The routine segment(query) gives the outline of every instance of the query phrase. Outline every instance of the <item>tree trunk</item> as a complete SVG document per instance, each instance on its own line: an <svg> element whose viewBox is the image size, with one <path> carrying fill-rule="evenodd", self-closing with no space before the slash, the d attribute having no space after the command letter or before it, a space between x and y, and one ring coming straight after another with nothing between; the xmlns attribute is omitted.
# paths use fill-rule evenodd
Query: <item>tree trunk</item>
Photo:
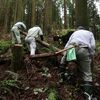
<svg viewBox="0 0 100 100"><path fill-rule="evenodd" d="M11 1L7 1L6 4L7 5L6 10L7 12L5 16L5 30L6 32L10 32L11 24L13 12L12 8L13 6L13 2Z"/></svg>
<svg viewBox="0 0 100 100"><path fill-rule="evenodd" d="M35 3L34 2L36 1L32 0L26 0L26 6L25 4L26 7L25 8L27 12L27 14L25 14L25 22L27 26L27 30L28 29L33 26L35 25L35 21L34 23L35 19L35 14L34 16L35 12L35 6L34 8Z"/></svg>
<svg viewBox="0 0 100 100"><path fill-rule="evenodd" d="M66 0L64 0L64 28L67 29L67 4Z"/></svg>
<svg viewBox="0 0 100 100"><path fill-rule="evenodd" d="M44 27L44 32L48 34L49 33L51 33L52 25L52 0L45 0L45 4L44 15L44 24L43 29Z"/></svg>
<svg viewBox="0 0 100 100"><path fill-rule="evenodd" d="M32 0L32 13L31 22L31 26L32 28L35 24L35 0Z"/></svg>
<svg viewBox="0 0 100 100"><path fill-rule="evenodd" d="M23 19L24 14L23 16L24 12L23 0L16 0L15 4L14 15L14 23L16 23L18 21L22 21Z"/></svg>
<svg viewBox="0 0 100 100"><path fill-rule="evenodd" d="M20 69L23 68L24 64L23 57L23 49L22 45L16 44L12 47L12 57L11 64L12 68L15 72Z"/></svg>
<svg viewBox="0 0 100 100"><path fill-rule="evenodd" d="M75 8L76 22L76 27L81 26L86 27L84 28L88 28L88 23L87 10L87 0L75 0Z"/></svg>

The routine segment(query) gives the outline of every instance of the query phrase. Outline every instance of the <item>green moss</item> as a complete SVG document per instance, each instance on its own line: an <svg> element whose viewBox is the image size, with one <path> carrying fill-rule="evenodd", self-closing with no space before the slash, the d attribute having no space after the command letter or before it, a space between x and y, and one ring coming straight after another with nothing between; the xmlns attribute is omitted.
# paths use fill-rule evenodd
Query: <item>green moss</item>
<svg viewBox="0 0 100 100"><path fill-rule="evenodd" d="M5 53L7 51L11 44L11 41L0 40L0 54Z"/></svg>
<svg viewBox="0 0 100 100"><path fill-rule="evenodd" d="M100 41L96 41L96 47L100 47Z"/></svg>
<svg viewBox="0 0 100 100"><path fill-rule="evenodd" d="M100 41L96 41L96 52L99 53L100 51Z"/></svg>

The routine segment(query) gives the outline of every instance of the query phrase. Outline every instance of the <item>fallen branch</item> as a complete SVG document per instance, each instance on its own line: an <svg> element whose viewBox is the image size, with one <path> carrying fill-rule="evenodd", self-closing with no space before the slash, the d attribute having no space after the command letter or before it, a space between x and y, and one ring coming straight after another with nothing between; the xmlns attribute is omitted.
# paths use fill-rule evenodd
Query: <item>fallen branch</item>
<svg viewBox="0 0 100 100"><path fill-rule="evenodd" d="M36 41L42 45L48 48L53 48L51 49L58 51L62 49L56 48L58 47L52 46L53 45L46 43L48 42L42 41L36 38ZM20 30L20 31L25 37L27 34L27 32L24 32Z"/></svg>
<svg viewBox="0 0 100 100"><path fill-rule="evenodd" d="M67 48L61 50L56 52L53 52L53 53L43 53L43 54L36 54L30 57L31 59L34 59L34 58L51 57L51 56L63 55L63 52L66 51L71 48L69 48L67 49ZM71 47L72 48L72 47Z"/></svg>
<svg viewBox="0 0 100 100"><path fill-rule="evenodd" d="M38 54L34 54L36 55L29 57L32 59L37 58L46 57L55 56L60 54L63 55L63 52L69 49L70 48L66 48L62 50L47 43L47 42L39 40L40 39L36 39L37 42L48 48L53 48L53 49L57 51L55 52L48 53ZM24 32L23 31L24 35L28 34L25 32ZM22 31L21 30L21 32L22 32Z"/></svg>
<svg viewBox="0 0 100 100"><path fill-rule="evenodd" d="M62 50L52 45L47 43L47 42L39 40L40 39L36 39L37 42L44 46L48 48L52 48L52 49L57 51Z"/></svg>

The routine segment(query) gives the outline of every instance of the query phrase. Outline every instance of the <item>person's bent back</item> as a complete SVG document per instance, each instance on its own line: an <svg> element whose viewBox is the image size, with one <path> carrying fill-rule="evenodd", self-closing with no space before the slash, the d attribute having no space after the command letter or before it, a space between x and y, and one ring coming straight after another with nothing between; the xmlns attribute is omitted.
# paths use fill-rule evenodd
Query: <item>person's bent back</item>
<svg viewBox="0 0 100 100"><path fill-rule="evenodd" d="M27 30L26 29L26 25L22 22L16 22L18 23L14 24L11 30L12 44L21 44L21 37L20 32L21 34L20 30L23 31Z"/></svg>

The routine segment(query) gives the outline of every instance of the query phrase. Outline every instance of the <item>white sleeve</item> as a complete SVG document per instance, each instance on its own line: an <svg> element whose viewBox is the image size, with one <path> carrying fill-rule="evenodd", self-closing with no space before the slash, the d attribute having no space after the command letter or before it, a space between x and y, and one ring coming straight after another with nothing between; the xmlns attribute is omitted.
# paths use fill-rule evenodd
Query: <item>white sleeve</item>
<svg viewBox="0 0 100 100"><path fill-rule="evenodd" d="M96 46L94 36L92 32L91 37L90 43L91 47L91 53L94 54L95 52Z"/></svg>
<svg viewBox="0 0 100 100"><path fill-rule="evenodd" d="M92 33L91 38L91 43L90 41L91 45L91 48L95 49L96 47L94 36Z"/></svg>
<svg viewBox="0 0 100 100"><path fill-rule="evenodd" d="M39 35L43 35L42 29L39 27Z"/></svg>
<svg viewBox="0 0 100 100"><path fill-rule="evenodd" d="M27 29L25 24L23 22L22 24L25 30L26 29Z"/></svg>
<svg viewBox="0 0 100 100"><path fill-rule="evenodd" d="M96 46L95 41L93 33L91 36L91 40L90 45L91 43L91 49L94 49L95 51Z"/></svg>

